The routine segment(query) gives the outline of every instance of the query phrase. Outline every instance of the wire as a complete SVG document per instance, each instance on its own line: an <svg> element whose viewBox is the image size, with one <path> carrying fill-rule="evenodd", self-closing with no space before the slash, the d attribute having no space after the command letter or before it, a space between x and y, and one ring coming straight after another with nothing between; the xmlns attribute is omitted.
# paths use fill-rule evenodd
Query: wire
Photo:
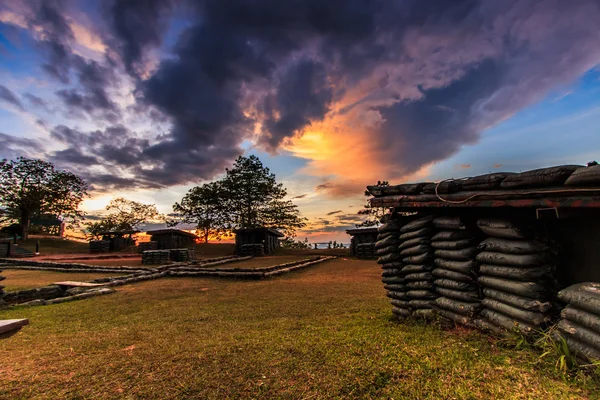
<svg viewBox="0 0 600 400"><path fill-rule="evenodd" d="M438 199L443 202L451 204L462 204L467 202L477 197L484 196L506 196L506 193L496 193L490 192L478 193L470 196L465 199L456 201L450 200L445 199L440 196L438 192L438 188L441 183L448 181L453 181L456 179L447 179L436 184L435 190L435 194ZM538 191L520 192L517 194L522 195L545 194L567 193L588 192L600 192L600 188L592 188L588 189L584 188L577 189L548 190ZM464 178L463 180L468 178Z"/></svg>

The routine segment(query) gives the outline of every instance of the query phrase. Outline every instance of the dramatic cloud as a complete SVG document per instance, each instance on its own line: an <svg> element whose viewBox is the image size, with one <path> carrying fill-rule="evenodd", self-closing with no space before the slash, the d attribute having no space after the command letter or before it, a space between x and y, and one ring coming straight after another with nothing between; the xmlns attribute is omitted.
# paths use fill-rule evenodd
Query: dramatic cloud
<svg viewBox="0 0 600 400"><path fill-rule="evenodd" d="M20 138L5 134L0 132L0 142L3 146L0 146L0 159L13 159L19 156L27 156L32 157L43 150L38 142L30 139Z"/></svg>
<svg viewBox="0 0 600 400"><path fill-rule="evenodd" d="M329 212L325 215L329 216L337 214L342 213L342 210L337 210L335 211Z"/></svg>
<svg viewBox="0 0 600 400"><path fill-rule="evenodd" d="M80 13L94 13L88 9L71 10L77 3L41 0L18 4L2 21L29 29L46 58L41 68L61 86L54 92L70 117L100 124L97 129L53 128L52 135L65 148L51 152L54 160L82 167L98 185L160 187L201 181L223 171L237 155L243 154L246 140L274 154L282 148L308 161L302 172L319 178L317 192L340 197L361 194L365 185L379 180L402 181L422 178L435 162L448 158L466 144L476 143L481 132L544 98L553 89L573 82L600 62L600 4L595 0L582 0L575 2L519 0L496 2L472 0L451 1L317 0L230 0L164 0L134 1L114 0L100 4L98 15L88 15L91 27L78 20ZM15 107L24 108L17 95L0 86L0 98ZM30 104L42 109L47 99L24 96ZM147 128L143 132L129 122L141 119ZM95 52L92 58L77 50L82 45ZM96 38L77 33L84 29L98 33ZM114 95L122 87L129 88L130 93Z"/></svg>
<svg viewBox="0 0 600 400"><path fill-rule="evenodd" d="M24 111L25 110L23 105L17 96L10 90L4 86L0 84L0 100L2 100L8 103L22 111Z"/></svg>

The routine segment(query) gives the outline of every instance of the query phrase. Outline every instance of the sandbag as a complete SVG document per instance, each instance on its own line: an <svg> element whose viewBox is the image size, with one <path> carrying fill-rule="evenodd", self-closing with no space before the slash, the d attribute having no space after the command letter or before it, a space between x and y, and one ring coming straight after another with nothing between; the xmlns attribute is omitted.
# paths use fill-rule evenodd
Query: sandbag
<svg viewBox="0 0 600 400"><path fill-rule="evenodd" d="M488 309L485 309L481 311L480 315L487 320L492 323L504 329L511 331L515 328L524 333L531 333L538 329L534 326L523 321L518 321L514 319L492 310Z"/></svg>
<svg viewBox="0 0 600 400"><path fill-rule="evenodd" d="M401 195L420 194L423 188L426 184L424 181L423 183L407 184L384 186L380 187L381 192L383 196L392 195Z"/></svg>
<svg viewBox="0 0 600 400"><path fill-rule="evenodd" d="M425 227L429 225L433 219L433 216L429 215L421 218L419 218L410 222L406 224L400 228L400 233L402 234L420 230Z"/></svg>
<svg viewBox="0 0 600 400"><path fill-rule="evenodd" d="M583 166L579 165L561 165L563 166L558 166L533 170L515 174L506 177L499 186L503 189L513 189L550 186L562 186L572 173Z"/></svg>
<svg viewBox="0 0 600 400"><path fill-rule="evenodd" d="M398 283L394 284L388 284L384 285L384 289L388 291L406 291L407 289L406 285Z"/></svg>
<svg viewBox="0 0 600 400"><path fill-rule="evenodd" d="M376 250L375 255L378 256L383 256L392 253L396 253L397 251L397 246L395 245L391 245L393 246L389 246Z"/></svg>
<svg viewBox="0 0 600 400"><path fill-rule="evenodd" d="M434 292L427 290L411 290L407 292L406 293L409 299L422 299L424 300L429 299L434 299L438 297L438 295Z"/></svg>
<svg viewBox="0 0 600 400"><path fill-rule="evenodd" d="M409 309L410 307L410 302L407 300L402 300L392 299L394 300L390 300L390 304L394 306L394 307L401 308Z"/></svg>
<svg viewBox="0 0 600 400"><path fill-rule="evenodd" d="M471 321L469 317L464 316L445 309L434 306L434 308L435 312L441 316L446 318L458 324L463 325L470 325Z"/></svg>
<svg viewBox="0 0 600 400"><path fill-rule="evenodd" d="M440 249L436 250L434 254L436 258L440 258L448 260L463 261L467 261L473 259L477 255L478 251L476 247L469 247L464 249L456 250L444 250Z"/></svg>
<svg viewBox="0 0 600 400"><path fill-rule="evenodd" d="M398 317L407 318L411 316L411 311L407 309L394 307L392 309L392 313L398 316Z"/></svg>
<svg viewBox="0 0 600 400"><path fill-rule="evenodd" d="M398 232L403 224L404 223L400 220L396 219L392 219L377 228L377 232L380 234L389 232L398 233Z"/></svg>
<svg viewBox="0 0 600 400"><path fill-rule="evenodd" d="M372 196L377 197L381 196L383 195L382 190L383 186L377 185L370 185L366 186L368 191Z"/></svg>
<svg viewBox="0 0 600 400"><path fill-rule="evenodd" d="M470 273L476 271L478 267L478 263L474 260L466 261L459 261L447 260L439 258L434 259L434 264L439 267L446 269L451 270L462 273Z"/></svg>
<svg viewBox="0 0 600 400"><path fill-rule="evenodd" d="M400 256L397 252L393 252L380 257L377 259L377 263L380 264L385 264L394 262L400 260Z"/></svg>
<svg viewBox="0 0 600 400"><path fill-rule="evenodd" d="M378 249L384 248L389 246L393 246L397 248L400 242L399 238L394 235L391 235L381 240L378 240L375 244L375 249L380 250Z"/></svg>
<svg viewBox="0 0 600 400"><path fill-rule="evenodd" d="M459 230L466 229L465 225L462 222L460 217L456 216L440 216L442 217L437 217L432 220L433 224L436 228L440 229L455 230Z"/></svg>
<svg viewBox="0 0 600 400"><path fill-rule="evenodd" d="M402 258L402 261L406 264L424 264L429 262L433 260L434 256L433 251L430 251L425 253L408 257Z"/></svg>
<svg viewBox="0 0 600 400"><path fill-rule="evenodd" d="M596 185L600 186L600 165L593 165L591 166L578 168L571 174L565 182L565 185L570 186L579 186Z"/></svg>
<svg viewBox="0 0 600 400"><path fill-rule="evenodd" d="M473 288L473 284L465 282L458 282L453 280L447 279L435 279L434 284L438 287L440 287L455 290L468 290L472 288Z"/></svg>
<svg viewBox="0 0 600 400"><path fill-rule="evenodd" d="M382 282L386 284L399 284L404 283L404 279L403 277L395 276L392 276L388 277L384 277L382 278Z"/></svg>
<svg viewBox="0 0 600 400"><path fill-rule="evenodd" d="M449 298L445 297L440 297L435 300L436 307L451 311L455 313L467 316L472 317L477 314L480 307L479 302L464 302Z"/></svg>
<svg viewBox="0 0 600 400"><path fill-rule="evenodd" d="M462 230L464 231L441 231L436 233L431 239L431 241L452 241L466 239L470 238L474 235L471 232Z"/></svg>
<svg viewBox="0 0 600 400"><path fill-rule="evenodd" d="M528 268L507 266L485 265L481 265L479 270L482 275L499 277L522 281L534 281L545 276L551 275L554 268L553 266L539 266Z"/></svg>
<svg viewBox="0 0 600 400"><path fill-rule="evenodd" d="M435 291L439 294L445 297L457 300L467 302L475 302L480 301L480 297L479 292L475 289L465 290L467 291L449 289L441 287L435 287Z"/></svg>
<svg viewBox="0 0 600 400"><path fill-rule="evenodd" d="M529 324L538 326L550 321L550 318L546 315L538 312L523 310L490 298L484 298L481 303L483 306L496 311L514 319L525 322Z"/></svg>
<svg viewBox="0 0 600 400"><path fill-rule="evenodd" d="M464 191L473 191L490 190L494 190L499 188L502 181L507 177L516 174L511 172L497 172L468 178L463 180L462 185Z"/></svg>
<svg viewBox="0 0 600 400"><path fill-rule="evenodd" d="M394 269L390 268L388 269L384 269L382 273L382 276L402 276L402 269Z"/></svg>
<svg viewBox="0 0 600 400"><path fill-rule="evenodd" d="M531 239L533 236L533 232L530 228L521 226L505 219L491 218L482 218L477 221L477 225L485 234L494 237L513 239Z"/></svg>
<svg viewBox="0 0 600 400"><path fill-rule="evenodd" d="M592 362L595 361L600 360L600 351L599 351L588 345L579 341L569 334L564 332L556 332L552 334L553 340L560 341L562 337L565 340L570 351L574 355L579 358L583 358L588 361Z"/></svg>
<svg viewBox="0 0 600 400"><path fill-rule="evenodd" d="M386 294L387 297L392 299L403 300L408 300L409 298L407 292L388 291Z"/></svg>
<svg viewBox="0 0 600 400"><path fill-rule="evenodd" d="M580 310L570 305L561 310L561 318L567 319L580 325L587 328L600 333L600 316L581 310Z"/></svg>
<svg viewBox="0 0 600 400"><path fill-rule="evenodd" d="M417 309L412 312L412 316L416 318L420 318L428 320L431 320L435 318L435 313L433 309Z"/></svg>
<svg viewBox="0 0 600 400"><path fill-rule="evenodd" d="M586 344L599 351L600 351L600 333L594 331L584 327L574 322L569 321L565 319L561 319L557 326L557 327L561 332L565 332L571 335L575 339L580 342Z"/></svg>
<svg viewBox="0 0 600 400"><path fill-rule="evenodd" d="M474 281L473 277L469 276L469 275L454 271L441 268L435 268L432 273L435 277L441 278L448 279L461 282L472 282Z"/></svg>
<svg viewBox="0 0 600 400"><path fill-rule="evenodd" d="M490 332L499 335L501 335L505 333L505 331L497 326L484 319L480 318L473 320L472 324L479 329L486 332Z"/></svg>
<svg viewBox="0 0 600 400"><path fill-rule="evenodd" d="M427 237L417 237L412 239L411 239L401 242L398 247L398 250L403 250L412 247L417 246L422 244L426 244L430 243L430 239Z"/></svg>
<svg viewBox="0 0 600 400"><path fill-rule="evenodd" d="M421 272L419 273L413 273L405 275L404 280L408 282L409 281L414 281L431 280L433 279L433 275L429 272Z"/></svg>
<svg viewBox="0 0 600 400"><path fill-rule="evenodd" d="M433 282L431 281L424 280L422 281L417 281L407 282L406 286L408 290L421 290L432 289L433 287Z"/></svg>
<svg viewBox="0 0 600 400"><path fill-rule="evenodd" d="M419 245L407 248L401 251L400 254L402 257L406 257L410 256L423 254L428 252L431 251L431 246L427 244L421 244Z"/></svg>
<svg viewBox="0 0 600 400"><path fill-rule="evenodd" d="M426 264L424 265L407 265L402 268L402 273L406 275L408 274L424 272L431 272L434 268L434 266L430 264Z"/></svg>
<svg viewBox="0 0 600 400"><path fill-rule="evenodd" d="M400 238L401 241L405 241L416 238L420 237L424 237L428 238L431 234L432 230L431 228L423 228L421 229L401 234L399 238Z"/></svg>
<svg viewBox="0 0 600 400"><path fill-rule="evenodd" d="M477 253L476 260L483 264L490 264L502 266L529 267L537 266L551 263L553 261L553 257L547 253L524 254L520 255L512 254L508 254L496 252L485 251L478 254Z"/></svg>
<svg viewBox="0 0 600 400"><path fill-rule="evenodd" d="M461 181L452 180L447 181L443 181L439 183L429 183L425 185L422 189L423 193L430 194L435 194L437 186L437 190L438 194L445 194L454 193L460 191L462 187Z"/></svg>
<svg viewBox="0 0 600 400"><path fill-rule="evenodd" d="M600 283L587 282L570 286L562 290L558 294L558 298L564 302L583 310L596 315L600 315Z"/></svg>
<svg viewBox="0 0 600 400"><path fill-rule="evenodd" d="M550 311L553 307L552 302L544 302L537 300L526 298L499 290L484 288L483 293L484 297L500 301L506 304L509 304L524 310L541 312L544 313Z"/></svg>
<svg viewBox="0 0 600 400"><path fill-rule="evenodd" d="M469 238L465 239L449 241L431 241L431 247L435 249L448 250L459 250L471 247L477 241L473 238Z"/></svg>
<svg viewBox="0 0 600 400"><path fill-rule="evenodd" d="M428 309L432 308L433 302L433 300L410 300L409 303L411 308L416 309Z"/></svg>
<svg viewBox="0 0 600 400"><path fill-rule="evenodd" d="M479 244L478 249L482 251L496 252L508 254L514 254L519 255L541 253L546 252L550 250L548 246L542 242L535 240L515 240L493 237L485 240Z"/></svg>
<svg viewBox="0 0 600 400"><path fill-rule="evenodd" d="M377 242L378 242L385 239L390 237L394 237L394 235L397 239L399 234L397 231L389 231L391 232L379 233L377 236Z"/></svg>
<svg viewBox="0 0 600 400"><path fill-rule="evenodd" d="M484 276L480 276L478 279L479 284L484 287L495 289L531 299L542 300L547 300L550 295L547 284L535 282L521 282L498 278Z"/></svg>
<svg viewBox="0 0 600 400"><path fill-rule="evenodd" d="M389 263L385 263L381 265L381 268L384 269L400 269L405 265L401 262L393 262Z"/></svg>

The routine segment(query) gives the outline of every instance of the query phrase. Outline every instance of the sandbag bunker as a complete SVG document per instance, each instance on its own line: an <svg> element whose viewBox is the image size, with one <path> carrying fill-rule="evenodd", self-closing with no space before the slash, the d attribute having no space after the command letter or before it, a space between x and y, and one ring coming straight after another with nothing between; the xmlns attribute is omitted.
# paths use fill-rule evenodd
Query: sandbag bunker
<svg viewBox="0 0 600 400"><path fill-rule="evenodd" d="M549 330L554 337L564 339L570 349L582 362L600 360L600 283L600 274L597 244L600 240L600 165L584 167L567 165L517 173L502 172L440 183L423 183L389 186L369 186L371 206L390 208L389 221L379 227L376 245L378 261L383 270L382 280L394 314L399 319L412 318L439 319L497 334L516 331L529 336Z"/></svg>

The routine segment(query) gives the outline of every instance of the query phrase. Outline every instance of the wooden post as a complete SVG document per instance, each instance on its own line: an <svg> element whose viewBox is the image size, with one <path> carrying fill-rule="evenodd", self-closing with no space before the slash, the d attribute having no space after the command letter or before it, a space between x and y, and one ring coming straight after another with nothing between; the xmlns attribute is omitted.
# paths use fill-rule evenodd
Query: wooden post
<svg viewBox="0 0 600 400"><path fill-rule="evenodd" d="M39 254L40 241L38 239L36 242L36 248L35 253L38 254Z"/></svg>

